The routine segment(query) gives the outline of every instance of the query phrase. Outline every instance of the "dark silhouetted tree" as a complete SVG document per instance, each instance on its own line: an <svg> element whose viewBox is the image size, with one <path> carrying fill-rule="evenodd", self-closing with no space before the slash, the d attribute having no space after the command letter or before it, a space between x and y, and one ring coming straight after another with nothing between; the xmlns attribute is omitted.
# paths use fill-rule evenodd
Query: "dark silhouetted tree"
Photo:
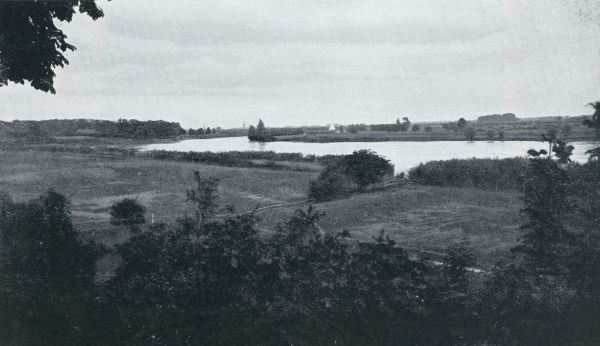
<svg viewBox="0 0 600 346"><path fill-rule="evenodd" d="M473 141L476 135L476 132L474 128L472 127L468 127L464 130L464 134L467 140L469 141Z"/></svg>
<svg viewBox="0 0 600 346"><path fill-rule="evenodd" d="M103 16L102 11L97 5L95 0L43 1L25 1L0 1L0 63L2 70L0 74L0 86L6 85L8 81L21 84L29 81L33 88L47 92L55 93L54 85L55 69L67 65L68 61L64 55L65 51L72 51L77 49L66 41L67 37L62 30L62 25L57 25L58 22L70 22L77 11L88 15L94 20Z"/></svg>
<svg viewBox="0 0 600 346"><path fill-rule="evenodd" d="M256 134L259 136L263 136L265 133L266 128L265 127L264 122L260 118L256 128Z"/></svg>
<svg viewBox="0 0 600 346"><path fill-rule="evenodd" d="M251 139L255 138L257 134L256 128L252 125L250 125L248 131L248 138Z"/></svg>
<svg viewBox="0 0 600 346"><path fill-rule="evenodd" d="M139 226L145 223L145 214L146 210L144 206L139 203L134 199L126 198L113 204L110 211L111 219L111 224L118 226L125 226L129 227L135 232L139 231Z"/></svg>
<svg viewBox="0 0 600 346"><path fill-rule="evenodd" d="M220 179L213 177L206 178L201 176L199 171L194 171L194 177L196 184L195 188L187 191L187 200L193 204L196 221L199 225L203 223L213 216L218 208L217 199L219 195L218 192L218 186Z"/></svg>
<svg viewBox="0 0 600 346"><path fill-rule="evenodd" d="M359 150L352 153L353 154L343 156L340 162L342 169L356 184L359 190L363 190L367 185L381 182L386 175L393 174L393 165L386 159L369 150Z"/></svg>
<svg viewBox="0 0 600 346"><path fill-rule="evenodd" d="M71 224L69 204L65 197L51 190L36 199L25 203L12 203L4 197L0 203L0 213L4 213L0 226L1 249L0 254L0 327L0 345L70 345L81 344L90 326L89 322L93 312L91 296L94 288L95 266L98 253L93 245L84 244Z"/></svg>
<svg viewBox="0 0 600 346"><path fill-rule="evenodd" d="M584 119L583 124L589 127L594 130L596 138L596 139L600 139L600 101L596 101L588 104L590 106L594 109L594 113L592 115L591 119Z"/></svg>

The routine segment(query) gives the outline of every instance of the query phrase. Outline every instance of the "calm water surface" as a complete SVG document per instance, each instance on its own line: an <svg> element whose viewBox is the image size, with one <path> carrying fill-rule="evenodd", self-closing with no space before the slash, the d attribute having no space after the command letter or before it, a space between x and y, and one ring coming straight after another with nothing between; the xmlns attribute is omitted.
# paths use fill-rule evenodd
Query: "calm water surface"
<svg viewBox="0 0 600 346"><path fill-rule="evenodd" d="M225 137L210 139L193 139L172 143L150 144L140 147L141 151L154 150L213 152L240 151L272 151L280 153L301 153L305 155L351 154L354 150L370 149L387 158L394 164L397 172L405 171L419 164L434 160L446 160L454 158L504 158L520 156L526 156L526 151L532 148L548 150L542 142L526 141L487 142L483 141L471 142L451 141L417 142L345 142L323 143L283 142L271 142L265 143L251 142L245 137ZM585 151L595 146L592 142L573 142L575 149L572 157L574 161L585 162L587 158Z"/></svg>

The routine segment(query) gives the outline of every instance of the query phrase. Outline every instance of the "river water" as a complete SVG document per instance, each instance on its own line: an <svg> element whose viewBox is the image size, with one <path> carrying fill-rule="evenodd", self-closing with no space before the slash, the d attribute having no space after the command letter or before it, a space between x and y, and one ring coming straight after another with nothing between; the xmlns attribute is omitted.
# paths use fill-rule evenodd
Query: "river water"
<svg viewBox="0 0 600 346"><path fill-rule="evenodd" d="M300 153L307 155L351 154L354 150L367 149L372 150L388 159L394 164L396 172L405 171L419 164L434 160L446 160L454 158L503 158L525 156L528 149L548 149L547 145L538 141L495 141L491 142L479 141L474 142L460 141L443 141L421 142L396 141L378 142L344 142L322 143L286 142L269 142L265 143L251 142L245 137L224 137L211 139L193 139L170 143L161 143L144 145L138 149L144 151L153 150L213 152L242 151L272 151L280 153ZM570 142L575 148L572 160L584 163L587 159L585 151L598 145L591 142Z"/></svg>

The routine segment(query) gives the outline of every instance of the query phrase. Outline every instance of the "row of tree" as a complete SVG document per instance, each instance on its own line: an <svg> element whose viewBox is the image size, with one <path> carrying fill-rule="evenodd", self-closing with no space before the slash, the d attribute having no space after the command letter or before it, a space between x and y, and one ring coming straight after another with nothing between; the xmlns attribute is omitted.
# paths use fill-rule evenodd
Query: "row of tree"
<svg viewBox="0 0 600 346"><path fill-rule="evenodd" d="M63 119L60 120L20 121L16 120L11 122L0 122L0 131L5 133L9 136L17 138L34 139L46 138L54 136L70 136L81 135L105 137L146 138L150 139L155 138L170 138L178 136L185 133L178 122L168 122L160 120L156 121L151 120L145 121L141 121L133 119L119 119L117 122L105 120L73 119Z"/></svg>
<svg viewBox="0 0 600 346"><path fill-rule="evenodd" d="M220 132L220 128L216 128L212 129L210 127L206 127L206 129L202 128L195 129L191 128L186 131L186 134L192 136L198 136L216 134Z"/></svg>

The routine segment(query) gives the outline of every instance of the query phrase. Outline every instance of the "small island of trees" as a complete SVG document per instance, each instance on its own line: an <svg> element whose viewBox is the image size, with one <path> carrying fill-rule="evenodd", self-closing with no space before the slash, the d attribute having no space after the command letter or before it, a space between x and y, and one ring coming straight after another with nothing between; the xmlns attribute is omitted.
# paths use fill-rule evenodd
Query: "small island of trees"
<svg viewBox="0 0 600 346"><path fill-rule="evenodd" d="M248 139L251 141L265 142L270 141L275 141L274 136L271 132L266 130L264 123L261 118L259 121L256 127L255 127L251 125L249 128L248 135Z"/></svg>

